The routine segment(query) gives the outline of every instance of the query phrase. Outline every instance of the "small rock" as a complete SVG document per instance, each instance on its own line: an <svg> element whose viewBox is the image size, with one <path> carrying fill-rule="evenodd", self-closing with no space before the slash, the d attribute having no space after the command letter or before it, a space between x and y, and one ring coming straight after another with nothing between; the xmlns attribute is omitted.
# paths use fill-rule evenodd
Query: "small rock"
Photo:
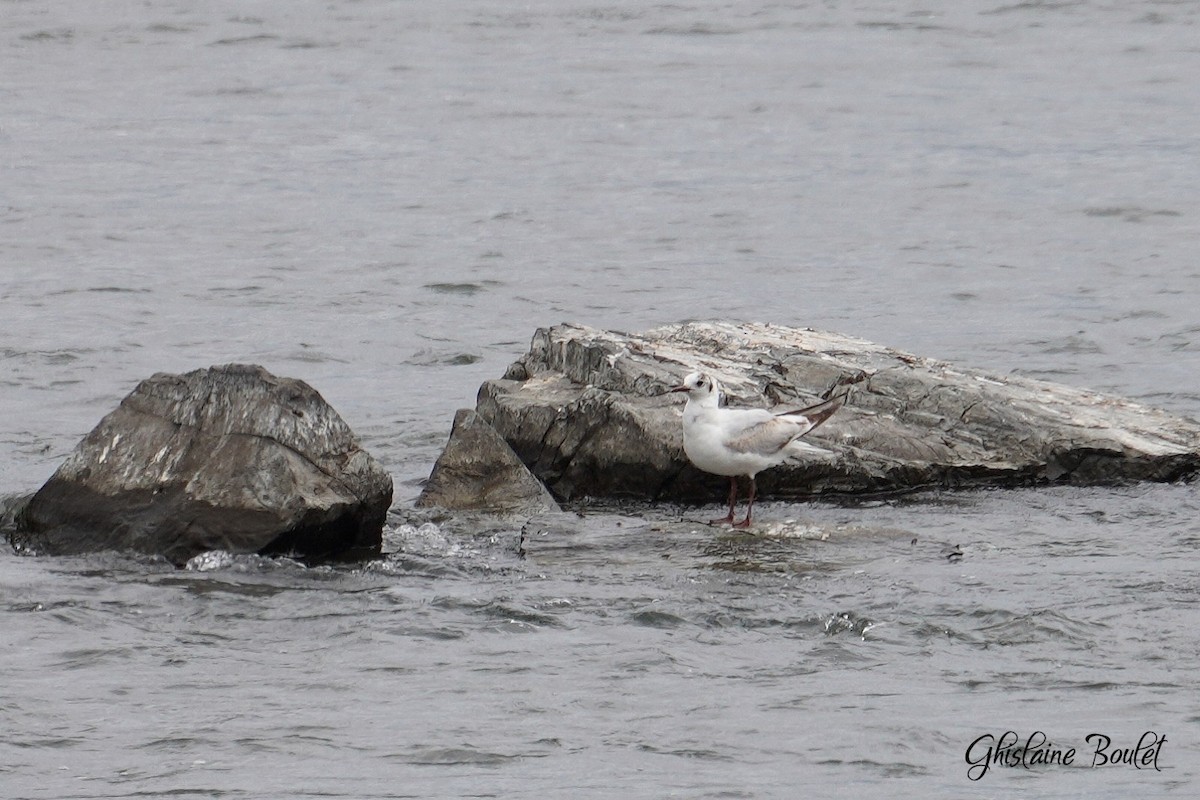
<svg viewBox="0 0 1200 800"><path fill-rule="evenodd" d="M448 443L435 464L432 473L416 503L418 507L436 506L448 509L504 513L533 514L558 510L558 505L545 487L520 460L508 445L480 416L470 409L460 409L456 414Z"/></svg>

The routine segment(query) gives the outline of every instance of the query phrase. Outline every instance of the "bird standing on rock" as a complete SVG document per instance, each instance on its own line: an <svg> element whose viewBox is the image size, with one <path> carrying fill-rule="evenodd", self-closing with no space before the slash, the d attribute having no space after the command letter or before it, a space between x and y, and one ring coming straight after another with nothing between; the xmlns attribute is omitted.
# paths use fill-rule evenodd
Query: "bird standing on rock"
<svg viewBox="0 0 1200 800"><path fill-rule="evenodd" d="M845 403L846 393L801 410L776 413L766 409L732 409L719 407L720 388L716 380L706 373L694 372L670 392L686 392L688 396L683 413L684 450L690 461L702 471L730 477L729 511L726 517L714 520L710 524L727 523L738 528L749 528L756 489L756 473L806 452L828 455L829 451L801 442L800 438L814 429L831 416ZM749 500L745 518L739 522L733 522L737 495L737 477L742 475L750 479Z"/></svg>

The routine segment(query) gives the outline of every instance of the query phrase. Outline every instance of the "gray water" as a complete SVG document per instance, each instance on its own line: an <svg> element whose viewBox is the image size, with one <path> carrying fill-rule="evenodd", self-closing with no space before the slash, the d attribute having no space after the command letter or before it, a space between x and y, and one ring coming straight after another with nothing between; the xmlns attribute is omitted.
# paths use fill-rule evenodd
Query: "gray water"
<svg viewBox="0 0 1200 800"><path fill-rule="evenodd" d="M5 798L792 797L1191 797L1200 781L1200 587L1195 485L945 493L846 505L762 503L755 531L736 535L699 524L713 508L591 507L565 517L501 523L420 515L410 508L459 408L524 350L535 327L566 320L629 331L687 319L738 318L831 329L961 363L1121 393L1184 415L1200 416L1200 264L1200 2L605 2L27 2L0 0L0 496L36 490L80 438L144 376L235 360L310 382L337 408L398 482L385 559L352 568L314 568L253 558L211 559L186 572L120 554L54 560L0 552L0 787ZM995 768L969 781L965 751L979 736L1010 731L1079 750L1073 766ZM1146 731L1166 736L1156 768L1092 767L1091 732L1131 748Z"/></svg>

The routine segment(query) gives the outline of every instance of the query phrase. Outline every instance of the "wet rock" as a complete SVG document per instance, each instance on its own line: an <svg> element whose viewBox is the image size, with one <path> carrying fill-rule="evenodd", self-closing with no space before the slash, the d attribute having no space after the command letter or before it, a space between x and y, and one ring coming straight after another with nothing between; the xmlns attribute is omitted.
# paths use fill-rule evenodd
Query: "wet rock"
<svg viewBox="0 0 1200 800"><path fill-rule="evenodd" d="M18 522L33 495L27 494L23 495L12 495L0 497L0 536L8 537L17 530Z"/></svg>
<svg viewBox="0 0 1200 800"><path fill-rule="evenodd" d="M802 407L850 388L849 403L805 440L835 454L774 468L758 475L761 493L788 498L901 491L927 487L1173 480L1194 474L1200 466L1200 424L1116 397L1025 378L959 367L834 333L759 324L697 322L626 334L566 324L536 331L530 350L499 379L483 384L475 410L508 444L526 466L560 499L590 497L712 502L723 496L723 479L701 473L689 464L682 450L681 396L663 394L687 373L700 368L717 376L731 405Z"/></svg>
<svg viewBox="0 0 1200 800"><path fill-rule="evenodd" d="M67 554L114 549L161 555L179 565L202 552L289 554L310 560L377 554L392 493L391 476L361 447L349 427L315 390L302 381L276 377L258 366L226 365L178 375L158 374L142 382L88 434L21 513L18 530L11 537L16 547L46 554Z"/></svg>
<svg viewBox="0 0 1200 800"><path fill-rule="evenodd" d="M531 473L502 438L471 409L460 409L456 414L448 443L435 464L432 473L416 503L419 508L436 506L449 509L504 513L530 514L558 510L557 504L541 482Z"/></svg>

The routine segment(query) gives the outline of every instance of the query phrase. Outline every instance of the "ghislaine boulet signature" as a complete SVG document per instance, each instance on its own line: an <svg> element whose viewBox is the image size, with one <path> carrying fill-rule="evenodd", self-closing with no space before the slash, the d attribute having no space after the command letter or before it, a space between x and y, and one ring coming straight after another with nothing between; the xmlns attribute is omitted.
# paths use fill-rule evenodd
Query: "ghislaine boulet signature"
<svg viewBox="0 0 1200 800"><path fill-rule="evenodd" d="M1015 731L1010 730L998 735L989 733L979 736L968 745L965 752L968 778L973 781L981 780L992 767L1033 769L1054 766L1082 766L1094 768L1109 766L1123 766L1160 771L1159 758L1163 746L1167 740L1166 735L1150 731L1143 733L1136 743L1128 746L1115 746L1111 736L1093 732L1084 737L1085 746L1080 753L1075 747L1058 747L1040 730L1032 733L1023 741ZM1083 760L1090 756L1090 764Z"/></svg>

